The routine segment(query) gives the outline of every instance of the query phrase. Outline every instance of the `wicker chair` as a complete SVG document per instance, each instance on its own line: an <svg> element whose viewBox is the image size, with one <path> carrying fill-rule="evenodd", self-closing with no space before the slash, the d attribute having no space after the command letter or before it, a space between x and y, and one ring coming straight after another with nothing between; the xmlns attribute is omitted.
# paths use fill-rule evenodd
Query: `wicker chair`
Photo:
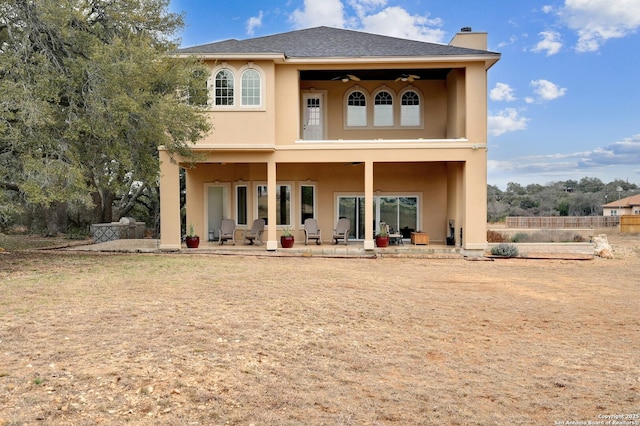
<svg viewBox="0 0 640 426"><path fill-rule="evenodd" d="M315 240L316 244L318 245L322 244L321 235L321 231L318 227L317 219L312 218L307 218L304 223L305 241L306 246L310 240Z"/></svg>
<svg viewBox="0 0 640 426"><path fill-rule="evenodd" d="M265 225L265 219L255 219L252 224L251 229L245 231L243 237L245 243L251 244L262 245L262 235L264 231Z"/></svg>
<svg viewBox="0 0 640 426"><path fill-rule="evenodd" d="M219 239L218 241L221 246L225 241L231 240L234 246L235 244L235 231L236 225L234 219L222 219L220 227L218 231L219 235Z"/></svg>
<svg viewBox="0 0 640 426"><path fill-rule="evenodd" d="M340 239L344 240L344 244L347 245L350 231L350 219L344 218L340 218L337 223L335 229L333 230L333 234L332 239L334 240L334 244L337 244Z"/></svg>

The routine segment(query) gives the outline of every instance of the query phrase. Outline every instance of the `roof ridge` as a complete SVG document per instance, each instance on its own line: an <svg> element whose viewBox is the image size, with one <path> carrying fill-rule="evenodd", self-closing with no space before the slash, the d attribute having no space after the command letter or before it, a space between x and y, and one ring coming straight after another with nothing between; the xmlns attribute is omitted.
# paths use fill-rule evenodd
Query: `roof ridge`
<svg viewBox="0 0 640 426"><path fill-rule="evenodd" d="M478 55L499 55L499 53L439 43L408 39L385 35L365 32L359 30L319 26L241 40L232 39L200 46L185 48L177 52L182 53L235 54L278 53L290 58L341 58L408 57L451 56Z"/></svg>

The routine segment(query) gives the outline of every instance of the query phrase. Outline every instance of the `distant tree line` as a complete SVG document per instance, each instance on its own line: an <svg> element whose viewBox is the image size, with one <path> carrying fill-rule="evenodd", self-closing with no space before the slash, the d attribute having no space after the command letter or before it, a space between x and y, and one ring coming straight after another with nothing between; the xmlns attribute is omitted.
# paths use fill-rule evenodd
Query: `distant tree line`
<svg viewBox="0 0 640 426"><path fill-rule="evenodd" d="M638 185L618 179L605 184L599 178L584 177L580 181L572 180L553 182L544 185L536 184L530 184L525 186L512 182L508 183L506 190L502 191L496 185L488 185L487 198L487 205L488 221L493 222L503 221L507 216L591 216L602 215L602 205L623 198L639 193Z"/></svg>

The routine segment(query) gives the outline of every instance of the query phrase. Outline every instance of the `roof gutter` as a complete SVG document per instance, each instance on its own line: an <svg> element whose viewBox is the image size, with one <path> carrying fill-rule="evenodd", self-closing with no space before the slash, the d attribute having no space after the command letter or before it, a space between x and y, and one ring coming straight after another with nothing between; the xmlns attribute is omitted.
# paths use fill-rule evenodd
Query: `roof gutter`
<svg viewBox="0 0 640 426"><path fill-rule="evenodd" d="M312 57L288 57L283 61L288 64L294 64L298 65L307 64L311 65L320 64L326 65L329 64L373 64L377 63L412 64L456 63L471 62L484 62L487 70L500 60L502 54L496 53L480 55L442 55L420 56L403 56L397 57L393 56L359 57L324 57L320 58Z"/></svg>
<svg viewBox="0 0 640 426"><path fill-rule="evenodd" d="M481 55L442 55L420 56L382 56L370 57L366 56L354 57L288 57L281 53L177 53L169 56L177 58L197 58L203 60L271 60L277 63L284 63L298 65L307 64L311 65L320 64L326 65L331 64L344 64L365 63L370 64L381 63L414 64L418 63L479 62L484 62L487 70L501 59L501 54L497 53L493 53Z"/></svg>
<svg viewBox="0 0 640 426"><path fill-rule="evenodd" d="M197 58L203 60L272 60L275 62L285 62L286 60L285 56L280 53L258 53L254 54L238 53L232 54L234 53L176 53L174 54L168 55L175 58Z"/></svg>

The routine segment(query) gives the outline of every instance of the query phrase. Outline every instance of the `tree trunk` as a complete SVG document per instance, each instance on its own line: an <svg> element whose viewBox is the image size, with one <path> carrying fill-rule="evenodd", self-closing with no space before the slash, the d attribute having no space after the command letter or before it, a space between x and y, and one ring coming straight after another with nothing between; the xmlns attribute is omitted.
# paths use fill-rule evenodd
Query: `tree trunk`
<svg viewBox="0 0 640 426"><path fill-rule="evenodd" d="M46 237L52 237L57 236L59 231L58 224L58 209L56 203L47 207L44 212L45 219L46 225Z"/></svg>
<svg viewBox="0 0 640 426"><path fill-rule="evenodd" d="M95 206L93 212L93 223L109 223L113 221L113 211L112 207L115 199L115 194L111 192L104 190L106 191L99 191L92 193L92 199Z"/></svg>

